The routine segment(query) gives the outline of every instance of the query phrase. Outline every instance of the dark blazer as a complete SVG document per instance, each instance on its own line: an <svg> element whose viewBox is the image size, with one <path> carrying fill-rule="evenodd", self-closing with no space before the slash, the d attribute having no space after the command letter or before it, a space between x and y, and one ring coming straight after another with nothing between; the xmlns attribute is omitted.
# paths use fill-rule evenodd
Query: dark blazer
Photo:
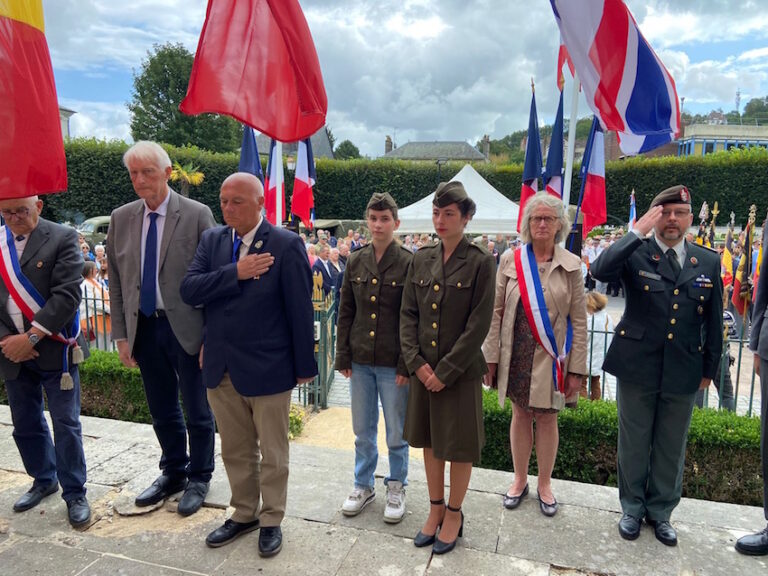
<svg viewBox="0 0 768 576"><path fill-rule="evenodd" d="M768 256L764 253L761 265L757 288L757 295L752 312L752 325L749 348L763 359L768 361L768 323L765 322L765 317L768 312ZM763 247L764 251L768 246L768 226L764 226ZM762 378L768 379L768 375L762 375Z"/></svg>
<svg viewBox="0 0 768 576"><path fill-rule="evenodd" d="M203 381L208 388L216 388L227 371L235 388L243 396L259 396L279 393L294 388L297 378L308 378L318 374L314 353L314 312L311 298L312 280L304 246L297 234L273 227L265 219L259 227L249 253L268 252L276 259L269 271L258 279L238 280L236 266L231 260L233 245L231 227L220 226L204 232L194 258L181 284L181 297L190 306L204 306L204 330Z"/></svg>
<svg viewBox="0 0 768 576"><path fill-rule="evenodd" d="M40 218L36 227L30 234L19 262L22 272L47 301L34 318L37 323L54 333L70 327L81 300L80 286L84 261L78 246L78 238L75 230ZM62 370L64 344L44 337L36 346L39 356L33 361L41 370ZM4 283L0 280L0 337L19 333L7 312L8 291ZM0 354L0 374L7 379L16 379L21 365L10 361ZM87 346L82 336L77 341L87 356ZM25 317L23 321L25 330L29 330L31 324Z"/></svg>
<svg viewBox="0 0 768 576"><path fill-rule="evenodd" d="M333 290L336 285L336 280L339 274L331 264L330 260L327 262L330 273L326 271L323 261L319 258L317 258L312 267L312 273L319 272L323 278L323 284L322 286L325 297Z"/></svg>
<svg viewBox="0 0 768 576"><path fill-rule="evenodd" d="M188 354L197 354L200 348L203 320L202 311L183 303L179 293L179 285L194 255L203 231L215 225L211 210L199 202L184 197L169 189L170 195L162 237L160 244L158 276L160 290L168 320L178 341ZM138 322L141 276L141 248L144 201L139 199L114 210L111 215L107 253L109 263L110 297L113 339L128 339L129 348L133 350Z"/></svg>
<svg viewBox="0 0 768 576"><path fill-rule="evenodd" d="M662 391L687 394L696 392L703 377L715 379L723 342L722 317L722 286L719 257L715 252L691 243L686 243L686 260L677 279L662 248L652 239L642 239L630 232L603 252L592 265L590 271L593 277L603 282L622 281L626 296L625 310L603 364L604 369L621 380L641 385L659 385Z"/></svg>

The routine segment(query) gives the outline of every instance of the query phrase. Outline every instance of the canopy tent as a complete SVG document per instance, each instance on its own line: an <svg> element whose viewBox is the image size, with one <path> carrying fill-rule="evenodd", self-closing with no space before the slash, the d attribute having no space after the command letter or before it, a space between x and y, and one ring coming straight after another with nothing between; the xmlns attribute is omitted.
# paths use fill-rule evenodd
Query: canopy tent
<svg viewBox="0 0 768 576"><path fill-rule="evenodd" d="M466 164L450 181L458 181L463 184L468 194L477 205L477 212L467 226L466 232L473 234L490 234L501 233L508 234L516 232L519 209L518 204L508 199L491 185L470 165ZM434 232L432 221L432 203L433 193L415 203L399 210L400 225L397 234L423 233L430 233Z"/></svg>

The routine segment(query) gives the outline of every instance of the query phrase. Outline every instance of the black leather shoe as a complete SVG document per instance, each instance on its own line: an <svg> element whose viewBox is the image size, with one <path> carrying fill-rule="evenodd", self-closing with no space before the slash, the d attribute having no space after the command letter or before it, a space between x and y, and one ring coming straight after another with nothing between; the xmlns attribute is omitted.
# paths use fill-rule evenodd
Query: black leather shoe
<svg viewBox="0 0 768 576"><path fill-rule="evenodd" d="M91 509L86 497L81 497L67 502L69 523L75 528L81 527L87 524L91 518Z"/></svg>
<svg viewBox="0 0 768 576"><path fill-rule="evenodd" d="M154 481L152 485L143 491L135 500L135 506L140 507L151 506L172 495L184 489L187 483L186 478L174 478L165 475L161 475Z"/></svg>
<svg viewBox="0 0 768 576"><path fill-rule="evenodd" d="M259 528L259 521L255 520L251 522L241 523L228 519L223 525L210 533L206 538L206 544L210 547L214 548L223 546L231 542L242 535L253 531Z"/></svg>
<svg viewBox="0 0 768 576"><path fill-rule="evenodd" d="M647 523L654 528L655 537L662 543L668 546L677 546L677 537L675 529L671 525L669 521L656 521L646 518Z"/></svg>
<svg viewBox="0 0 768 576"><path fill-rule="evenodd" d="M551 503L547 503L542 500L540 495L537 489L537 494L539 501L541 513L546 516L551 517L555 516L559 508L558 502L555 500Z"/></svg>
<svg viewBox="0 0 768 576"><path fill-rule="evenodd" d="M768 528L767 528L757 533L745 536L737 540L735 547L738 552L748 555L768 555Z"/></svg>
<svg viewBox="0 0 768 576"><path fill-rule="evenodd" d="M439 530L440 526L439 524L435 533L430 535L425 534L421 531L419 531L414 539L414 545L419 548L429 546L434 544L436 539L437 530ZM445 501L442 498L438 500L430 500L430 504L433 506L441 506L441 507L445 505Z"/></svg>
<svg viewBox="0 0 768 576"><path fill-rule="evenodd" d="M634 540L639 537L641 526L641 520L628 514L623 514L623 515L618 524L618 529L621 537L627 540Z"/></svg>
<svg viewBox="0 0 768 576"><path fill-rule="evenodd" d="M453 512L460 512L461 516L461 522L457 537L457 538L450 542L446 542L436 538L432 549L434 554L441 555L450 552L455 548L458 538L464 537L463 536L464 515L460 508L454 508L447 504L446 508Z"/></svg>
<svg viewBox="0 0 768 576"><path fill-rule="evenodd" d="M13 510L16 512L22 512L30 509L38 505L42 500L44 498L57 492L58 490L58 483L54 483L47 486L39 486L33 485L32 488L18 499L13 506Z"/></svg>
<svg viewBox="0 0 768 576"><path fill-rule="evenodd" d="M519 495L515 496L510 496L507 492L503 497L503 506L507 509L511 510L517 508L525 497L529 494L529 486L527 483L523 490Z"/></svg>
<svg viewBox="0 0 768 576"><path fill-rule="evenodd" d="M202 506L209 489L209 483L203 482L189 481L183 495L179 502L177 510L180 515L185 516L191 515L198 511Z"/></svg>
<svg viewBox="0 0 768 576"><path fill-rule="evenodd" d="M280 526L275 526L271 527L262 527L259 536L259 555L263 557L270 557L279 553L282 548L282 532Z"/></svg>

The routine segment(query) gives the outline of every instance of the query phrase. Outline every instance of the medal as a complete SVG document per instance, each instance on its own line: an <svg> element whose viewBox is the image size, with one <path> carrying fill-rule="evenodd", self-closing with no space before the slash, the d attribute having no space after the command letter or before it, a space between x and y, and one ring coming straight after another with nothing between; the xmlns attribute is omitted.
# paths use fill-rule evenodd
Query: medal
<svg viewBox="0 0 768 576"><path fill-rule="evenodd" d="M264 241L260 240L256 242L254 246L257 250L261 248L263 244L263 242Z"/></svg>
<svg viewBox="0 0 768 576"><path fill-rule="evenodd" d="M661 256L657 253L654 253L651 257L655 262L659 262L661 260Z"/></svg>
<svg viewBox="0 0 768 576"><path fill-rule="evenodd" d="M698 261L696 257L694 256L693 255L690 259L691 264L693 265L697 265Z"/></svg>

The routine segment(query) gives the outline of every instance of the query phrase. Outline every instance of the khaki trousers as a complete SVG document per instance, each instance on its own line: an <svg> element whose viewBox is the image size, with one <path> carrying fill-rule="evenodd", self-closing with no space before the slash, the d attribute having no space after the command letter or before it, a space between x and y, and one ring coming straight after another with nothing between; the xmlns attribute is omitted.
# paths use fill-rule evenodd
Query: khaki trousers
<svg viewBox="0 0 768 576"><path fill-rule="evenodd" d="M224 375L219 387L207 390L208 399L215 416L221 439L222 457L228 477L232 494L230 504L235 510L231 520L242 523L250 522L258 518L262 527L279 526L285 514L289 468L289 418L291 391L271 395L250 397L239 394L233 386L228 374Z"/></svg>

